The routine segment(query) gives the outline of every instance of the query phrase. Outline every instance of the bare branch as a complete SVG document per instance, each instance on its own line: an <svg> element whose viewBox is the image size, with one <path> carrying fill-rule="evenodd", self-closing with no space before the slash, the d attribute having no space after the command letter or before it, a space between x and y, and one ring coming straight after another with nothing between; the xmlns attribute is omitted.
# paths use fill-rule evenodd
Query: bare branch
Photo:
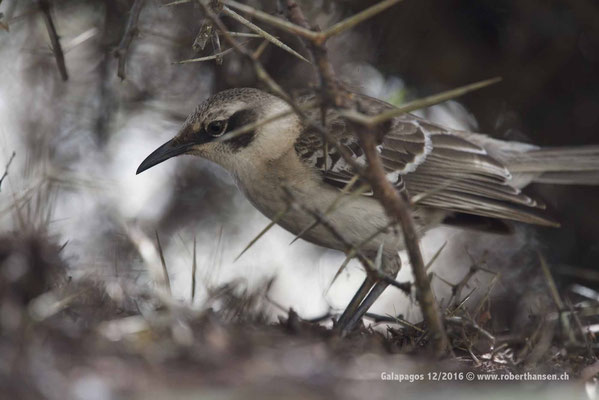
<svg viewBox="0 0 599 400"><path fill-rule="evenodd" d="M171 285L167 267L166 264L160 240L157 231L155 231L156 241L157 241L158 251L163 271L164 280L166 289L168 294L170 295L172 294L171 289Z"/></svg>
<svg viewBox="0 0 599 400"><path fill-rule="evenodd" d="M437 259L446 246L448 242L446 240L435 253L431 259L429 261L425 267L425 269L427 272Z"/></svg>
<svg viewBox="0 0 599 400"><path fill-rule="evenodd" d="M193 253L192 269L191 284L191 304L192 302L192 305L195 298L196 290L196 286L197 264L197 258L196 254L197 254L196 236L194 234Z"/></svg>
<svg viewBox="0 0 599 400"><path fill-rule="evenodd" d="M138 25L139 17L145 0L135 0L129 13L129 17L126 26L124 35L118 47L114 50L114 55L118 60L117 76L123 81L126 77L126 64L129 48L133 40L139 32Z"/></svg>
<svg viewBox="0 0 599 400"><path fill-rule="evenodd" d="M309 40L318 45L322 44L329 38L345 31L398 3L403 0L385 0L353 16L334 25L322 32L315 32L305 25L290 17L292 23L276 17L269 14L233 0L222 0L222 2L228 6L241 11L248 15L287 32L294 34Z"/></svg>
<svg viewBox="0 0 599 400"><path fill-rule="evenodd" d="M233 48L230 48L215 54L208 56L184 60L173 62L173 64L184 64L191 63L208 61L213 60L217 60L223 56L227 54L228 54L234 50Z"/></svg>
<svg viewBox="0 0 599 400"><path fill-rule="evenodd" d="M54 55L60 75L63 81L68 81L68 74L65 62L64 54L56 28L51 14L49 0L38 0L38 4L44 18L44 20L51 43L51 49Z"/></svg>
<svg viewBox="0 0 599 400"><path fill-rule="evenodd" d="M275 37L254 24L232 10L225 6L222 10L224 14L234 19L254 32L270 42L286 51L295 56L303 61L310 63L311 62Z"/></svg>
<svg viewBox="0 0 599 400"><path fill-rule="evenodd" d="M8 175L8 171L12 162L16 155L16 153L14 150L5 167L5 170L2 176L1 178L0 176L0 190L1 192L1 187L4 180L7 176Z"/></svg>
<svg viewBox="0 0 599 400"><path fill-rule="evenodd" d="M493 343L496 343L496 338L490 333L486 330L481 327L472 319L466 319L461 317L453 316L451 317L446 317L445 320L446 322L457 325L470 327L480 333L488 339Z"/></svg>
<svg viewBox="0 0 599 400"><path fill-rule="evenodd" d="M317 39L318 33L306 28L279 18L273 16L269 14L233 0L223 0L223 3L228 6L241 11L251 17L258 19L284 31L309 39Z"/></svg>
<svg viewBox="0 0 599 400"><path fill-rule="evenodd" d="M265 234L284 216L289 212L289 206L285 209L280 211L271 221L268 225L257 234L240 253L235 259L234 261L236 261L260 239Z"/></svg>
<svg viewBox="0 0 599 400"><path fill-rule="evenodd" d="M321 33L319 40L323 41L329 38L352 28L358 24L368 19L394 5L402 1L403 0L386 0L372 6L367 9L332 26Z"/></svg>
<svg viewBox="0 0 599 400"><path fill-rule="evenodd" d="M435 353L440 356L447 353L449 342L441 318L440 312L432 291L420 249L419 238L407 203L387 179L385 173L382 162L376 149L376 138L374 134L366 130L357 129L357 134L368 161L367 172L375 196L382 204L389 217L400 222L416 285L416 296L420 306L427 325L431 333Z"/></svg>
<svg viewBox="0 0 599 400"><path fill-rule="evenodd" d="M229 32L232 38L233 37L252 38L258 38L262 36L254 33L236 32Z"/></svg>
<svg viewBox="0 0 599 400"><path fill-rule="evenodd" d="M431 106L463 95L472 91L478 90L487 86L497 83L501 81L500 77L493 78L477 82L454 89L413 101L401 107L392 109L382 113L372 116L368 116L353 110L346 110L342 111L342 115L348 119L355 122L372 128L384 122L401 115L407 113L423 108Z"/></svg>

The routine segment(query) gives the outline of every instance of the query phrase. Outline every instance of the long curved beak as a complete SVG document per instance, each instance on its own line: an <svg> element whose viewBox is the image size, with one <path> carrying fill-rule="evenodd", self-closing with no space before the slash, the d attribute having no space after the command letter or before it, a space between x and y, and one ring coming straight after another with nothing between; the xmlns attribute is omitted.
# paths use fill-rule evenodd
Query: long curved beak
<svg viewBox="0 0 599 400"><path fill-rule="evenodd" d="M141 163L136 172L138 174L160 163L178 155L185 154L195 143L188 143L174 144L174 140L170 140L158 148L153 152Z"/></svg>

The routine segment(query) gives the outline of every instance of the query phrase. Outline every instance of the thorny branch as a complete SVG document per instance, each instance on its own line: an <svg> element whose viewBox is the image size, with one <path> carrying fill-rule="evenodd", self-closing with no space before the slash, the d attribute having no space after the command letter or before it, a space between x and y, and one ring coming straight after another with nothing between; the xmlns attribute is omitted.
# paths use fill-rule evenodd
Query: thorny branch
<svg viewBox="0 0 599 400"><path fill-rule="evenodd" d="M130 45L138 33L138 20L145 0L135 0L130 11L124 34L121 41L118 46L114 51L114 55L118 60L117 76L122 80L126 79L126 63Z"/></svg>
<svg viewBox="0 0 599 400"><path fill-rule="evenodd" d="M54 55L60 75L63 81L68 81L68 74L65 62L64 54L56 28L51 14L50 5L48 0L40 0L37 2L42 13L51 43L52 48L51 49Z"/></svg>
<svg viewBox="0 0 599 400"><path fill-rule="evenodd" d="M1 192L1 187L4 180L7 176L8 175L8 171L12 162L16 155L16 152L13 151L13 152L7 163L5 167L5 170L2 176L1 178L0 176L0 190Z"/></svg>
<svg viewBox="0 0 599 400"><path fill-rule="evenodd" d="M448 351L448 340L446 335L438 306L433 294L429 279L427 275L424 261L420 250L419 239L408 204L387 179L385 173L382 162L376 149L376 136L371 132L364 131L357 129L361 146L364 150L368 162L367 173L376 198L380 201L390 218L398 220L402 228L405 242L416 285L416 296L422 311L425 320L432 336L435 353L441 355Z"/></svg>

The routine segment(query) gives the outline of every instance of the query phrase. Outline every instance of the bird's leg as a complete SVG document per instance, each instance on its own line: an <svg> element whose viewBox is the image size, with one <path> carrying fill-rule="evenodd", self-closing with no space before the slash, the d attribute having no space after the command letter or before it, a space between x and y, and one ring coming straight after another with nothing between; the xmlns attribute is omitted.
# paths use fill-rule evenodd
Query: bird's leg
<svg viewBox="0 0 599 400"><path fill-rule="evenodd" d="M347 326L349 321L359 308L363 300L368 294L376 283L376 279L370 275L368 275L364 281L349 303L345 310L337 321L335 325L339 332L343 332Z"/></svg>
<svg viewBox="0 0 599 400"><path fill-rule="evenodd" d="M379 297L387 287L388 283L374 278L369 275L353 298L348 306L338 321L336 327L341 336L345 336L353 330L355 326L372 305ZM383 271L391 276L395 278L401 266L401 260L397 254L392 257L387 257L383 258Z"/></svg>

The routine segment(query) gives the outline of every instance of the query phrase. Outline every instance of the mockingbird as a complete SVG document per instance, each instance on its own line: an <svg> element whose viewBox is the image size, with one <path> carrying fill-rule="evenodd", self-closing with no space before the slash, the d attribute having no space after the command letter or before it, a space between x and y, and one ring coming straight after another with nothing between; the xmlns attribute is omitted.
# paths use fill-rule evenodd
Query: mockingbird
<svg viewBox="0 0 599 400"><path fill-rule="evenodd" d="M389 221L382 207L356 175L352 165L341 156L339 147L344 148L358 164L365 165L365 157L351 126L334 110L326 111L326 127L338 145L326 145L321 133L302 121L282 99L256 89L243 88L223 91L203 102L188 118L178 134L147 157L138 168L137 174L176 155L191 154L213 161L228 170L251 203L265 215L289 231L316 245L348 252L348 245L359 249L371 260L381 253L383 272L395 277L400 267L398 252L404 245L400 229L388 229ZM479 229L496 230L507 226L501 221L510 220L548 226L558 225L543 212L544 205L522 193L520 189L532 182L564 184L599 184L599 146L543 149L529 144L497 140L482 134L450 129L409 114L404 114L389 121L376 131L379 153L389 180L409 198L420 198L411 211L419 235L442 223ZM386 287L387 283L369 275L335 325L343 333L350 331ZM392 108L389 104L366 96L354 95L361 111L373 115ZM305 96L297 101L313 121L321 121L321 112L313 96ZM239 135L230 133L250 124L256 125ZM315 224L315 215L326 215L326 224ZM290 208L290 202L303 206Z"/></svg>

